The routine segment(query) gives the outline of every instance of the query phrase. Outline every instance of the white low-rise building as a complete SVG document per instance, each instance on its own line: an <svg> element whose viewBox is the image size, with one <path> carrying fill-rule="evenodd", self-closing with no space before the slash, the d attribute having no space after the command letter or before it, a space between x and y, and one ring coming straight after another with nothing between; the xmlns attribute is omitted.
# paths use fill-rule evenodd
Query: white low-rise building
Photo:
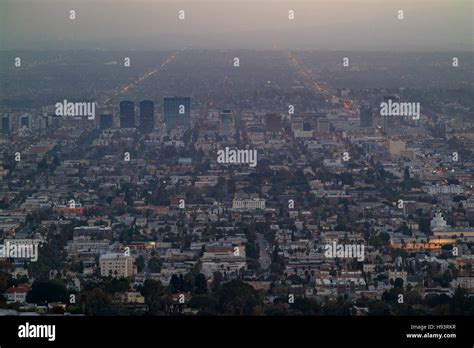
<svg viewBox="0 0 474 348"><path fill-rule="evenodd" d="M232 203L232 208L238 210L264 210L265 208L265 199L257 198L247 198L249 199L241 198L235 198Z"/></svg>

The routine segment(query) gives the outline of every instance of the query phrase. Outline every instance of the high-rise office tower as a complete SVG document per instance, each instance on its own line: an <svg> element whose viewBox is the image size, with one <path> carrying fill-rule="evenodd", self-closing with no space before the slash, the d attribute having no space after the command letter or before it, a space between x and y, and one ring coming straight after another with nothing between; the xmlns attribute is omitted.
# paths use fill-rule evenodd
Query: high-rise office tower
<svg viewBox="0 0 474 348"><path fill-rule="evenodd" d="M190 101L190 97L164 97L164 120L166 124L167 129L171 129L177 126L189 127L191 124Z"/></svg>
<svg viewBox="0 0 474 348"><path fill-rule="evenodd" d="M24 128L30 128L30 124L29 117L28 115L22 115L20 119L20 128L26 127Z"/></svg>
<svg viewBox="0 0 474 348"><path fill-rule="evenodd" d="M282 127L282 124L280 115L276 114L266 114L265 116L265 120L266 130L269 132L277 132L281 131Z"/></svg>
<svg viewBox="0 0 474 348"><path fill-rule="evenodd" d="M100 129L105 129L114 127L113 126L113 115L111 114L101 114L99 118L100 125Z"/></svg>
<svg viewBox="0 0 474 348"><path fill-rule="evenodd" d="M223 123L227 124L231 124L233 125L235 121L234 120L234 116L232 110L228 109L225 109L221 112L220 117L220 122Z"/></svg>
<svg viewBox="0 0 474 348"><path fill-rule="evenodd" d="M140 128L143 130L149 131L153 130L155 124L154 113L154 102L145 100L140 102Z"/></svg>
<svg viewBox="0 0 474 348"><path fill-rule="evenodd" d="M371 106L369 105L365 105L361 107L360 112L360 127L367 128L369 128L373 126L373 111Z"/></svg>
<svg viewBox="0 0 474 348"><path fill-rule="evenodd" d="M135 126L134 109L134 102L132 101L121 101L120 104L120 127L123 128L132 128Z"/></svg>
<svg viewBox="0 0 474 348"><path fill-rule="evenodd" d="M1 121L1 131L3 134L7 134L10 133L10 120L9 115L3 115Z"/></svg>
<svg viewBox="0 0 474 348"><path fill-rule="evenodd" d="M381 114L381 126L383 131L388 133L392 130L396 128L395 122L399 122L400 118L387 116L382 116ZM391 100L392 104L394 102L400 103L400 97L397 95L388 95L383 97L385 103L389 103ZM380 107L379 109L379 115L380 113Z"/></svg>
<svg viewBox="0 0 474 348"><path fill-rule="evenodd" d="M318 133L329 133L330 131L330 122L328 118L324 117L319 117L317 123L317 127Z"/></svg>
<svg viewBox="0 0 474 348"><path fill-rule="evenodd" d="M220 114L219 121L219 127L218 125L219 133L225 136L231 136L234 134L235 130L235 119L232 110L228 109L224 109Z"/></svg>

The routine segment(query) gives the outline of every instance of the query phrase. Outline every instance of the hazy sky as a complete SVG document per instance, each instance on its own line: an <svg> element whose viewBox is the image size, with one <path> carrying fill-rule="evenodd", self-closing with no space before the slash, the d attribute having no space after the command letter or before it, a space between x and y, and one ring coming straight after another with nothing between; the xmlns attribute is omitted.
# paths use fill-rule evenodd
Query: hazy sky
<svg viewBox="0 0 474 348"><path fill-rule="evenodd" d="M183 47L225 49L266 49L279 48L329 50L413 50L420 51L473 50L473 0L239 0L52 0L0 0L0 48L53 49L85 48L122 49L174 49ZM68 12L72 9L76 10L76 20L70 20ZM178 10L185 10L185 21L178 19ZM288 10L295 10L295 20L288 20ZM404 20L397 20L398 10L404 10Z"/></svg>

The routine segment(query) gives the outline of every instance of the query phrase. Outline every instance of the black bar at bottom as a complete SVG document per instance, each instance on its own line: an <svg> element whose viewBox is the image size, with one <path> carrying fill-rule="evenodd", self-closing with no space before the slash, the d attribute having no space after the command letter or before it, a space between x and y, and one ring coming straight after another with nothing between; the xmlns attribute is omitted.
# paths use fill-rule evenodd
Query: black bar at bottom
<svg viewBox="0 0 474 348"><path fill-rule="evenodd" d="M225 316L213 317L199 316L155 317L151 316L133 317L38 317L14 316L12 317L0 317L0 347L35 345L82 345L91 344L110 345L125 344L135 346L147 344L172 345L238 345L251 343L256 344L315 345L376 345L380 346L405 344L431 347L440 345L459 346L473 346L474 338L474 317L325 317L321 316L281 317L235 317ZM52 335L52 328L43 325L54 325L54 341ZM36 336L40 334L47 337L18 337L21 336Z"/></svg>

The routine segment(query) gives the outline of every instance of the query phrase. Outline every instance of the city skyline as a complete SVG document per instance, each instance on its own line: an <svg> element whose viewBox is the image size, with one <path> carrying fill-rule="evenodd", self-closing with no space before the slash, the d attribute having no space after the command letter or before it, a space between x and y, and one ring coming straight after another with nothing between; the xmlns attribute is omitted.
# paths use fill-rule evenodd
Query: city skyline
<svg viewBox="0 0 474 348"><path fill-rule="evenodd" d="M3 343L24 345L47 342L84 344L92 340L103 345L127 342L136 347L145 340L155 343L222 344L207 333L224 332L226 342L268 344L287 342L293 348L304 342L349 344L426 343L458 344L473 341L468 328L474 317L474 52L472 48L472 2L461 0L359 0L241 0L116 0L0 0L0 325ZM316 326L316 335L307 335Z"/></svg>

